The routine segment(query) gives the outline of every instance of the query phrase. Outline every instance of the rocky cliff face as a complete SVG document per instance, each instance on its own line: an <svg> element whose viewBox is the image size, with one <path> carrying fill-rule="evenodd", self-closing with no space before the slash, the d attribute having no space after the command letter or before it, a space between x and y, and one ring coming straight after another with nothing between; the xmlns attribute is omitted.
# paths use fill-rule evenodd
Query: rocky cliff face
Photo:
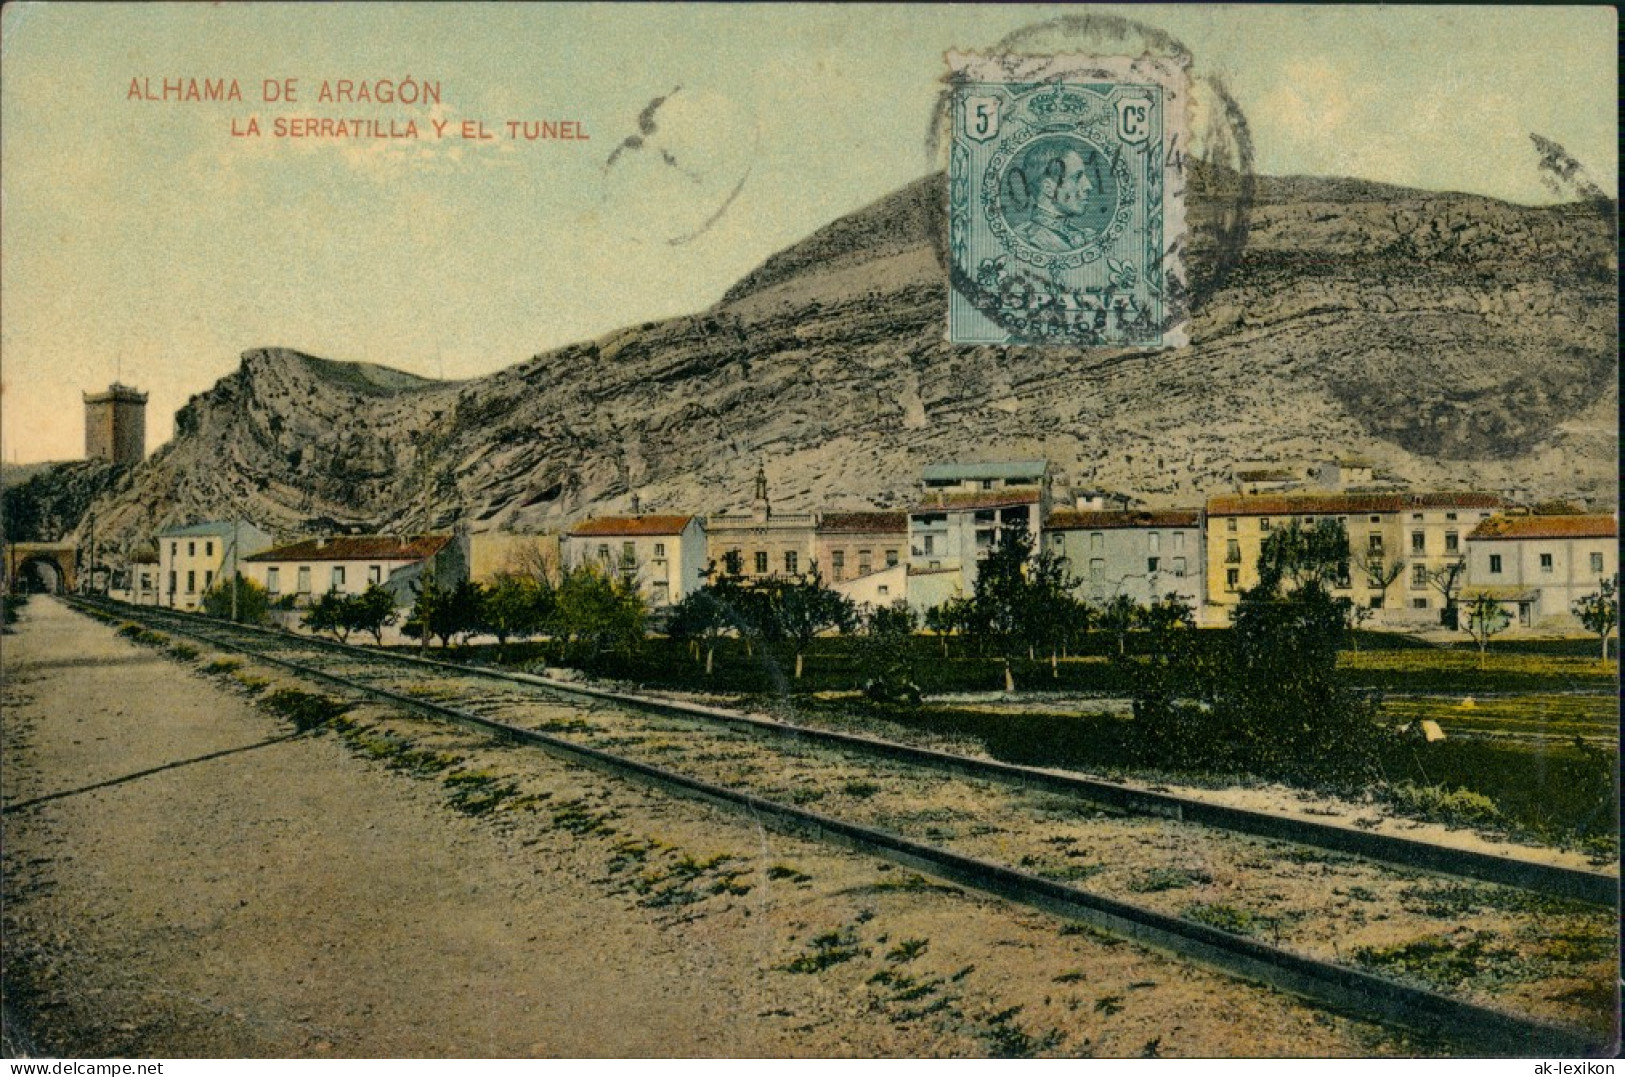
<svg viewBox="0 0 1625 1077"><path fill-rule="evenodd" d="M775 502L785 509L903 504L923 463L949 458L1046 457L1071 481L1113 487L1161 504L1200 502L1236 460L1360 453L1401 479L1430 486L1528 490L1532 496L1613 498L1616 471L1616 273L1612 227L1594 205L1539 208L1341 180L1259 178L1240 256L1219 276L1211 226L1225 205L1198 182L1192 200L1193 345L1177 353L949 346L945 341L945 283L936 254L943 180L925 178L772 257L701 314L624 329L464 383L427 382L380 367L330 362L275 348L246 352L241 367L180 412L177 437L96 508L102 533L138 537L168 523L238 511L282 532L346 525L383 529L443 527L464 518L474 530L553 528L592 512L626 510L635 492L644 509L711 511L746 503L757 460L765 461Z"/></svg>

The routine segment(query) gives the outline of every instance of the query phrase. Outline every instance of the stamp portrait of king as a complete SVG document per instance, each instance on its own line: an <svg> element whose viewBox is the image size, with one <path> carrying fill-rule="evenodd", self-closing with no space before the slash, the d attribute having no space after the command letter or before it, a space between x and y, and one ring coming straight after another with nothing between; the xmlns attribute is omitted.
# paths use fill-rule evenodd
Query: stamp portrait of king
<svg viewBox="0 0 1625 1077"><path fill-rule="evenodd" d="M950 279L949 339L957 343L1050 344L1109 347L1176 347L1185 340L1180 261L1184 182L1180 142L1186 103L1182 68L1168 60L1082 57L1040 59L951 55L954 123L949 170Z"/></svg>

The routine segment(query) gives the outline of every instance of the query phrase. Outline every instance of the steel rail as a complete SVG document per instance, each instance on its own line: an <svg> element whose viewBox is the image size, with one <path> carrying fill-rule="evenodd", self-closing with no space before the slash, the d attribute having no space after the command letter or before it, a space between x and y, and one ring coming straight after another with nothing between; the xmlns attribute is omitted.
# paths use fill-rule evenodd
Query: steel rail
<svg viewBox="0 0 1625 1077"><path fill-rule="evenodd" d="M1477 880L1611 908L1619 907L1620 881L1617 875L1537 862L1510 855L1462 849L1431 842L1266 812L1220 805L1191 797L1134 788L1106 781L1029 766L979 759L860 734L827 730L693 702L652 697L616 690L568 683L532 674L499 670L377 650L260 626L220 625L254 635L342 653L354 658L379 660L504 681L679 717L730 725L768 736L781 736L921 765L968 777L993 779L1047 792L1071 795L1113 808L1349 854L1382 863ZM159 608L156 620L196 625L202 618ZM146 614L155 608L108 604L108 609Z"/></svg>
<svg viewBox="0 0 1625 1077"><path fill-rule="evenodd" d="M886 830L834 818L445 705L357 682L330 672L171 624L172 631L390 706L485 733L501 741L537 748L559 759L619 777L630 777L669 793L719 806L780 832L830 843L897 863L979 891L1071 918L1146 945L1318 1003L1332 1010L1416 1031L1469 1049L1474 1053L1526 1057L1595 1055L1607 1049L1606 1036L1474 1004L1355 969L1315 959L1215 928L1084 891L1037 875L914 840Z"/></svg>

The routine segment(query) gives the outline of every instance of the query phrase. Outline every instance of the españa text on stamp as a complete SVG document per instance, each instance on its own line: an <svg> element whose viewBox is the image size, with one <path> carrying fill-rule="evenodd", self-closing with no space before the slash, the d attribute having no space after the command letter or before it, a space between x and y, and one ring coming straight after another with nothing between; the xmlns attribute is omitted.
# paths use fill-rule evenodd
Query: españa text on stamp
<svg viewBox="0 0 1625 1077"><path fill-rule="evenodd" d="M1186 85L1184 67L1163 58L1007 57L949 54L953 123L949 172L950 265L949 334L951 342L1119 347L1173 347L1185 343L1186 323L1182 266Z"/></svg>

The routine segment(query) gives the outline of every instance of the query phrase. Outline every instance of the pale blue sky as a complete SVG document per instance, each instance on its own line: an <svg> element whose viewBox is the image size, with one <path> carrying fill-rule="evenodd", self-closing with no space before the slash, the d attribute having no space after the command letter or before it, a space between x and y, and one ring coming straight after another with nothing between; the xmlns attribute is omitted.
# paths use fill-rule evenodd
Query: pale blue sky
<svg viewBox="0 0 1625 1077"><path fill-rule="evenodd" d="M234 368L243 349L274 344L452 378L484 374L544 350L624 325L701 309L772 252L930 170L923 144L947 49L979 49L1063 9L1020 7L341 5L146 6L27 3L5 8L0 73L3 440L6 460L71 459L83 452L80 392L120 379L150 391L149 450L170 437L174 409ZM1615 17L1612 8L1332 8L1097 7L1165 29L1191 47L1198 74L1221 74L1251 121L1260 172L1351 175L1432 189L1467 190L1530 204L1548 201L1527 136L1537 131L1565 145L1606 191L1615 188ZM277 115L449 122L578 119L591 137L585 142L343 142L271 138L268 124ZM331 106L315 102L322 80L407 77L441 84L442 106ZM127 100L131 78L237 78L243 103L155 103ZM604 162L650 100L678 88L656 114L657 134L606 172ZM263 79L298 78L298 106L264 104ZM680 246L716 209L743 177L739 195L712 228ZM231 137L253 115L268 132L258 140Z"/></svg>

